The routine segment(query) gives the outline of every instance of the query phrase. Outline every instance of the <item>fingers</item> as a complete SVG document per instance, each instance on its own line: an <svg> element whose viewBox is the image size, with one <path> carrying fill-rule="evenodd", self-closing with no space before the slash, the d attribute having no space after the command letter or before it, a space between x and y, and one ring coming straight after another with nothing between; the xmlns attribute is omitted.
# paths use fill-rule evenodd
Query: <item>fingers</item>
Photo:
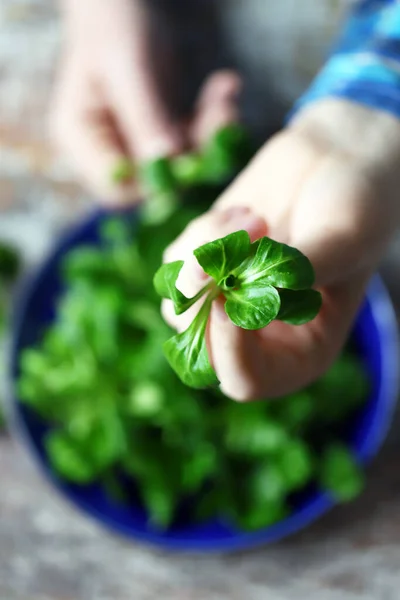
<svg viewBox="0 0 400 600"><path fill-rule="evenodd" d="M219 129L231 123L239 120L238 97L242 87L242 81L238 74L232 71L219 71L213 74L208 78L200 91L199 98L196 109L191 132L191 139L194 146L201 146Z"/></svg>
<svg viewBox="0 0 400 600"><path fill-rule="evenodd" d="M180 290L187 296L194 296L204 284L204 273L193 255L193 250L206 243L225 236L239 230L247 230L252 241L266 234L266 225L263 220L253 215L247 207L243 206L221 211L210 211L192 222L186 229L167 250L164 255L164 262L170 262L176 260L184 260L185 262L178 279L177 284Z"/></svg>
<svg viewBox="0 0 400 600"><path fill-rule="evenodd" d="M115 124L107 111L98 91L90 87L89 82L78 80L72 75L67 74L64 80L60 83L56 92L53 111L50 121L51 135L56 146L62 150L69 158L78 176L86 187L104 204L117 205L134 202L138 197L138 191L133 181L128 181L124 184L118 184L113 181L112 173L122 161L126 161L126 154L116 128Z"/></svg>
<svg viewBox="0 0 400 600"><path fill-rule="evenodd" d="M323 374L336 357L348 337L351 326L363 296L368 277L360 276L347 285L324 290L324 300L322 310L314 321L300 327L296 327L274 320L267 328L254 332L244 331L237 328L230 322L225 313L221 302L213 306L209 329L209 346L211 350L211 360L220 380L222 391L230 398L241 401L278 398L304 388Z"/></svg>
<svg viewBox="0 0 400 600"><path fill-rule="evenodd" d="M387 213L387 205L379 203L377 191L367 172L353 161L349 160L347 156L328 152L325 147L305 139L303 135L290 131L278 135L261 150L249 165L217 201L216 207L221 209L243 204L243 197L254 213L266 221L272 238L289 244L301 250L311 260L316 272L317 285L329 285L347 280L355 273L374 269L393 228L393 224Z"/></svg>
<svg viewBox="0 0 400 600"><path fill-rule="evenodd" d="M264 231L264 224L257 219L255 223L249 210L245 207L236 207L230 210L222 211L211 211L192 221L186 229L164 253L164 263L172 262L178 260L184 260L184 265L180 273L176 284L178 289L189 298L195 296L205 284L208 278L194 256L193 251L200 246L206 243L248 226L253 237L260 231ZM175 315L172 303L168 301L162 303L162 313L164 318L169 324L180 332L184 331L190 324L200 308L202 301L201 300L180 316Z"/></svg>
<svg viewBox="0 0 400 600"><path fill-rule="evenodd" d="M308 256L316 267L318 285L324 285L322 310L316 319L307 325L296 327L277 321L257 332L248 332L234 326L226 316L221 299L213 305L207 334L210 358L225 394L237 400L247 400L278 397L295 391L307 385L322 374L333 360L345 341L351 324L363 295L370 271L368 245L373 243L373 226L365 220L369 212L374 214L376 204L373 193L362 173L337 163L338 159L322 151L316 146L305 143L301 136L280 135L262 150L246 171L220 198L212 211L193 223L171 248L169 259L185 259L197 245L239 229L251 229L253 223L258 230L255 237L266 235L268 221L268 235L298 248ZM187 262L178 283L183 293L193 294L201 288L200 276ZM184 322L172 317L171 323L182 330L192 319ZM359 253L363 247L366 259L365 267L360 268ZM373 216L379 231L382 223L378 214ZM354 263L354 273L348 277ZM235 222L229 223L230 213ZM341 270L347 275L341 279ZM245 201L247 209L242 209Z"/></svg>
<svg viewBox="0 0 400 600"><path fill-rule="evenodd" d="M262 359L264 366L264 378L259 380L260 390L264 398L277 398L298 391L317 379L324 373L334 360L346 341L359 306L364 294L368 276L360 275L348 284L340 285L323 290L323 304L320 314L311 322L298 328L275 320L266 328L256 333L261 343L261 350L259 355Z"/></svg>
<svg viewBox="0 0 400 600"><path fill-rule="evenodd" d="M134 64L128 63L124 60L114 65L108 74L108 85L107 90L110 103L114 110L131 154L136 156L139 161L144 161L163 156L169 156L179 153L184 145L183 132L177 123L173 122L161 98L160 93L153 78L151 66L147 64L147 59L143 58Z"/></svg>
<svg viewBox="0 0 400 600"><path fill-rule="evenodd" d="M156 39L148 3L126 0L114 0L103 3L93 11L93 27L88 26L88 21L83 22L83 35L88 28L86 35L87 40L81 52L90 52L94 71L93 75L102 82L106 102L115 116L118 128L123 134L130 155L140 161L170 155L180 150L182 141L178 129L171 119L165 107L162 97L162 91L158 83L161 78L171 67L169 59L170 48L162 35ZM95 44L90 49L89 41Z"/></svg>
<svg viewBox="0 0 400 600"><path fill-rule="evenodd" d="M265 388L265 374L266 366L262 358L262 348L257 337L254 332L241 329L232 323L225 312L223 298L219 298L213 305L208 330L208 344L210 361L217 374L220 384L221 391L234 400L243 401L263 398L263 392Z"/></svg>
<svg viewBox="0 0 400 600"><path fill-rule="evenodd" d="M221 388L228 396L240 400L253 397L259 387L259 382L264 367L258 359L260 349L252 334L233 325L226 315L220 298L213 306L207 333L210 359L221 383ZM236 207L224 211L211 211L193 222L167 251L164 258L166 262L183 259L185 263L177 282L177 286L186 296L192 296L204 286L207 277L193 256L193 250L203 243L222 237L238 230L247 230L253 242L267 233L265 221L254 216L247 207ZM180 316L175 316L171 302L167 301L163 303L163 315L169 323L179 331L185 330L192 321L199 308L199 303Z"/></svg>

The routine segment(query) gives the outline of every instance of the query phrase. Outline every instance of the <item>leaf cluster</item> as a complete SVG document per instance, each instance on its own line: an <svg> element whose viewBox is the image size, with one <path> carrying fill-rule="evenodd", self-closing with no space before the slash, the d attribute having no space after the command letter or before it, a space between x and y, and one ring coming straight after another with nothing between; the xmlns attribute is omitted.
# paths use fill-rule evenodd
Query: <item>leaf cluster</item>
<svg viewBox="0 0 400 600"><path fill-rule="evenodd" d="M238 405L225 398L218 390L193 390L185 386L170 367L161 349L173 333L160 317L160 301L152 282L166 246L216 197L221 185L248 159L248 148L239 129L221 131L201 153L146 167L144 178L151 195L162 209L162 218L151 219L151 211L143 212L140 224L123 215L106 219L102 226L100 246L80 245L67 254L63 262L64 289L58 301L55 318L36 345L26 349L20 358L19 399L42 420L46 431L43 442L50 464L58 477L78 486L100 485L105 494L122 503L142 503L153 527L165 529L182 520L196 522L218 516L250 531L277 522L294 509L297 492L316 483L344 501L354 497L362 487L362 472L345 444L345 426L367 398L368 384L364 369L353 353L346 352L323 378L311 387L278 402ZM218 241L211 254L221 257L214 265L206 247L198 252L199 262L207 267L211 280L227 292L232 291L230 311L239 322L244 313L236 297L238 285L229 276L247 279L256 290L256 282L262 279L270 294L263 293L276 316L294 321L289 295L312 285L312 273L304 258L295 252L266 240L252 247L249 261L247 239L239 244ZM167 277L159 283L182 309L187 302ZM285 267L284 255L303 266L294 274ZM200 316L196 331L201 354L204 318ZM295 303L298 321L311 309L308 303L301 316L301 302ZM119 176L132 177L131 165L122 165ZM242 295L258 306L258 298L248 290ZM267 272L265 266L273 255L276 267ZM171 201L172 192L179 197L179 208ZM229 251L222 263L223 248L229 243ZM256 323L265 320L262 309Z"/></svg>

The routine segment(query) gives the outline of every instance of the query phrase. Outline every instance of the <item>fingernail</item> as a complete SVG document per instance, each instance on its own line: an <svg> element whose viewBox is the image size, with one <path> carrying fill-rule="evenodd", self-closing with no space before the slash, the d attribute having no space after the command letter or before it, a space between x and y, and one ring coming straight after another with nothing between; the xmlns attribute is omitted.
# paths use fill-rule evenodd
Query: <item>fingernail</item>
<svg viewBox="0 0 400 600"><path fill-rule="evenodd" d="M247 231L249 235L252 242L266 235L267 235L267 226L265 220L257 216L252 215L252 216L242 220L241 228Z"/></svg>
<svg viewBox="0 0 400 600"><path fill-rule="evenodd" d="M234 206L222 211L221 212L222 221L226 223L231 222L237 222L239 221L251 213L250 209L248 207L240 206Z"/></svg>
<svg viewBox="0 0 400 600"><path fill-rule="evenodd" d="M239 229L247 231L252 241L253 241L267 234L267 226L264 219L256 215L247 207L233 207L225 211L224 217L226 220L226 224L228 224L235 230Z"/></svg>

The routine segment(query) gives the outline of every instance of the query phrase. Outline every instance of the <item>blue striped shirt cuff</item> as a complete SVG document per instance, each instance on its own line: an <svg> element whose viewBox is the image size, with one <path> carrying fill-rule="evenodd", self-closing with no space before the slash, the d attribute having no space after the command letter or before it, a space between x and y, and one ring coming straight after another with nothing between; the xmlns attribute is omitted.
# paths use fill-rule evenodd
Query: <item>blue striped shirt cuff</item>
<svg viewBox="0 0 400 600"><path fill-rule="evenodd" d="M385 111L400 119L400 2L387 0L381 1L361 2L350 19L344 32L327 64L306 93L299 99L289 117L290 119L305 106L315 101L330 97L336 97L349 100L378 110Z"/></svg>

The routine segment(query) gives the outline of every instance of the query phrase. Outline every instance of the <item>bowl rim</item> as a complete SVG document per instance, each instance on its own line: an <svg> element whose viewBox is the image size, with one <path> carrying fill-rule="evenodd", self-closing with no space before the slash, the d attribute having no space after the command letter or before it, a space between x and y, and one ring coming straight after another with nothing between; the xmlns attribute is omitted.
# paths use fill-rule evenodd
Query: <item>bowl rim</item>
<svg viewBox="0 0 400 600"><path fill-rule="evenodd" d="M129 527L95 508L90 502L72 497L61 481L51 471L40 455L20 411L13 373L14 367L18 354L19 339L22 331L25 315L29 308L30 297L51 263L57 262L64 252L80 237L83 232L98 222L106 212L97 211L76 225L69 228L54 245L37 267L23 277L17 288L12 312L10 333L6 342L6 374L5 413L11 434L20 442L36 471L40 473L52 491L57 493L60 499L103 528L132 541L138 541L157 548L171 551L197 553L229 553L254 548L278 541L307 527L337 504L328 493L321 492L299 511L295 512L283 521L255 532L238 532L234 537L215 540L211 539L190 539L167 537L157 533L134 531ZM398 398L400 381L399 356L399 340L396 314L387 289L380 276L376 274L372 278L368 286L365 297L379 332L382 347L381 358L382 375L377 402L382 408L369 432L355 452L359 460L367 462L375 456L385 439L390 426Z"/></svg>

